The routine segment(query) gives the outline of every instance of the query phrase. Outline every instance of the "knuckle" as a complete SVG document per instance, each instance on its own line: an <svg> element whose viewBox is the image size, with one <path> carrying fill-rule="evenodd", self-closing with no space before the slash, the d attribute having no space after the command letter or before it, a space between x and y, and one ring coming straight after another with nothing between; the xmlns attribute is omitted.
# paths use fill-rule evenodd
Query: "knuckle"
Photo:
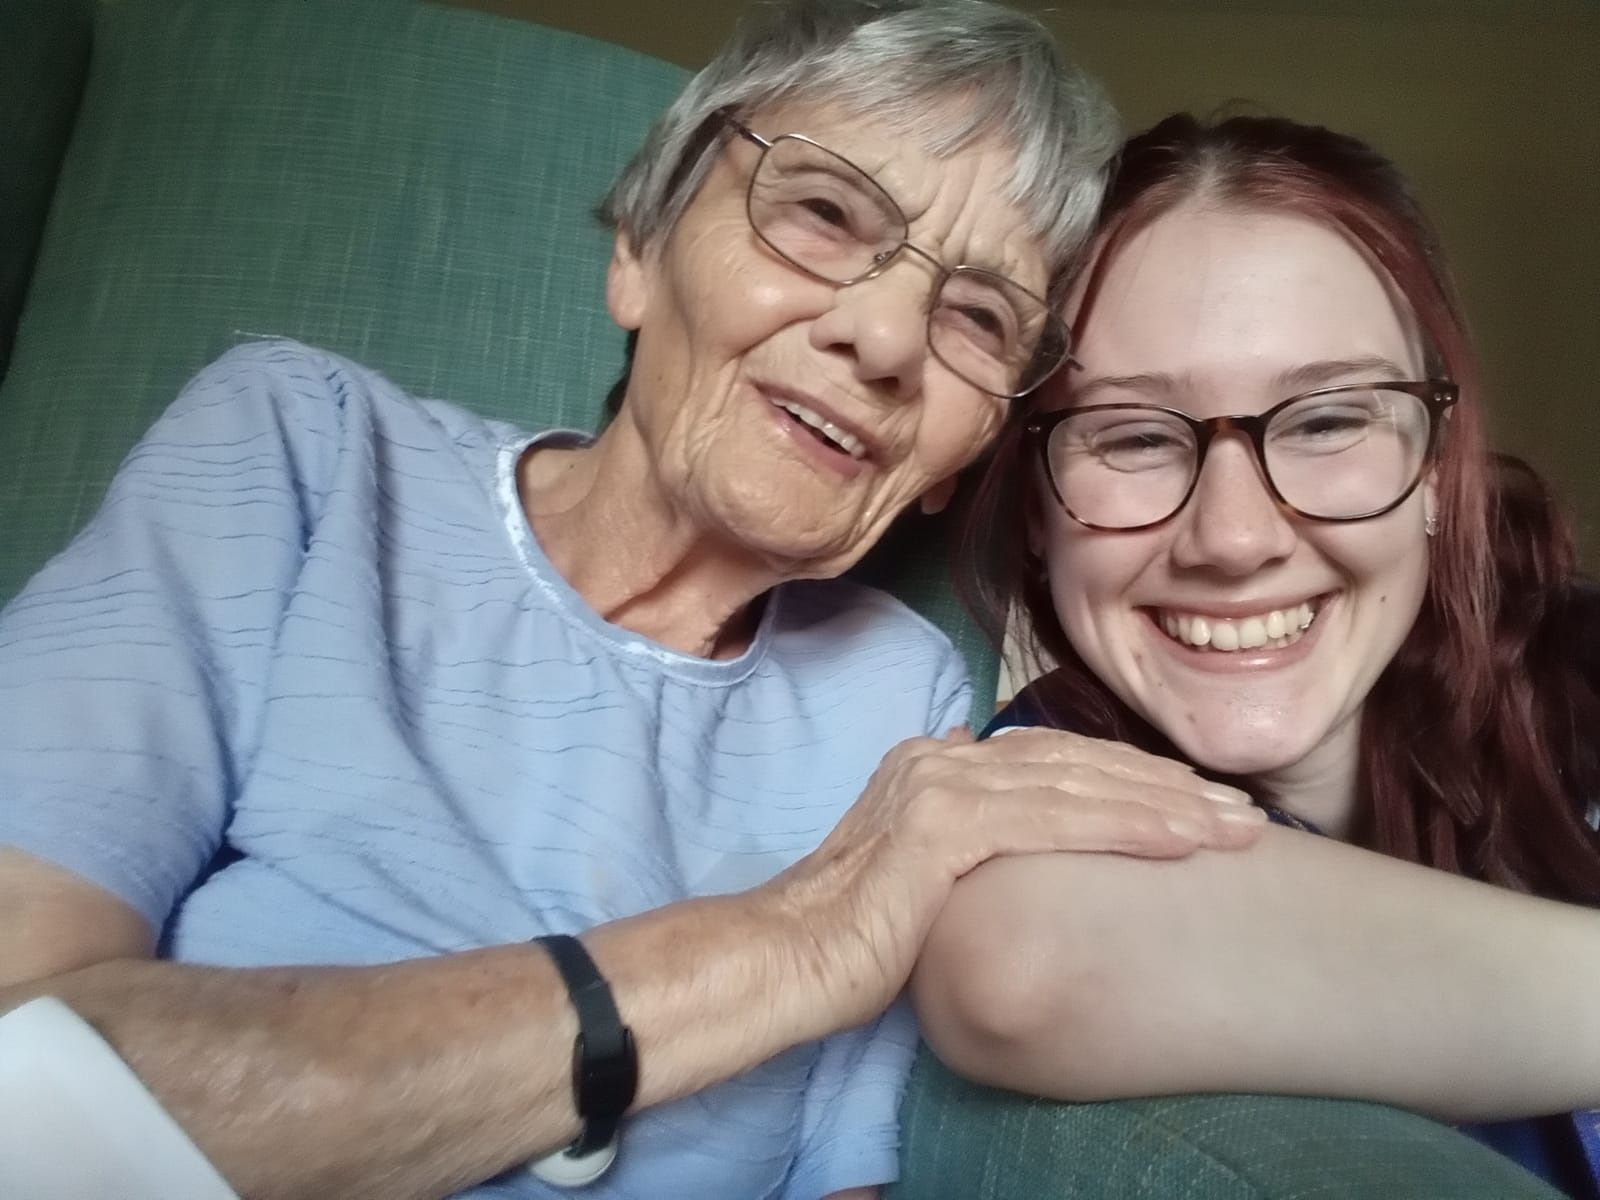
<svg viewBox="0 0 1600 1200"><path fill-rule="evenodd" d="M1089 792L1102 787L1105 781L1105 773L1094 764L1080 759L1072 759L1060 765L1060 780L1063 786L1075 792Z"/></svg>
<svg viewBox="0 0 1600 1200"><path fill-rule="evenodd" d="M1129 805L1122 819L1125 828L1135 837L1142 841L1159 842L1174 838L1182 838L1182 833L1162 814L1144 805Z"/></svg>
<svg viewBox="0 0 1600 1200"><path fill-rule="evenodd" d="M927 754L911 760L902 767L902 776L907 785L918 793L925 793L943 788L948 778L949 767L937 755Z"/></svg>
<svg viewBox="0 0 1600 1200"><path fill-rule="evenodd" d="M917 790L916 801L908 809L908 819L913 828L924 835L935 835L948 828L954 811L955 803L954 793L943 784L935 783Z"/></svg>
<svg viewBox="0 0 1600 1200"><path fill-rule="evenodd" d="M924 737L912 737L904 740L891 747L882 760L883 765L892 768L899 767L910 761L914 761L920 754L925 753L928 746L932 743L933 739Z"/></svg>

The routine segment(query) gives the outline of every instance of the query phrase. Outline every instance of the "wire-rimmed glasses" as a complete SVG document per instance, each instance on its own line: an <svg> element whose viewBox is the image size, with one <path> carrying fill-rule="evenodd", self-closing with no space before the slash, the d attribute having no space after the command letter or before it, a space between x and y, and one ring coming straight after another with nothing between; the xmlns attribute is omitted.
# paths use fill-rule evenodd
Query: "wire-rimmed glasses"
<svg viewBox="0 0 1600 1200"><path fill-rule="evenodd" d="M1273 499L1301 516L1317 521L1346 522L1374 518L1395 509L1413 492L1434 456L1444 415L1459 397L1457 385L1443 380L1342 384L1295 395L1259 414L1220 416L1202 420L1175 409L1143 403L1088 405L1039 415L1026 423L1027 434L1038 443L1047 477L1062 508L1079 523L1096 530L1129 531L1159 526L1180 512L1195 490L1210 445L1218 434L1240 432L1250 441Z"/></svg>
<svg viewBox="0 0 1600 1200"><path fill-rule="evenodd" d="M726 124L762 150L747 190L746 214L755 233L776 253L805 274L844 287L876 277L904 250L928 260L938 272L927 315L927 344L938 360L967 383L993 396L1012 400L1033 390L1068 358L1070 335L1066 325L1045 300L1009 278L983 268L964 265L949 267L908 240L909 224L900 206L870 175L845 158L802 135L791 133L767 140L725 113Z"/></svg>

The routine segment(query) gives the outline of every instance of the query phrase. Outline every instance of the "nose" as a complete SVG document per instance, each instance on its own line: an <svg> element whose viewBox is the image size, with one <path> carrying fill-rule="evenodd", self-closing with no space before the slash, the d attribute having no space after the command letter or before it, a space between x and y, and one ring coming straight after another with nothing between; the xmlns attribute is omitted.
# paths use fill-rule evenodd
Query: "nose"
<svg viewBox="0 0 1600 1200"><path fill-rule="evenodd" d="M902 399L917 390L927 357L927 307L935 281L913 256L903 254L881 274L836 291L832 307L812 323L811 342L816 349L846 356L856 377Z"/></svg>
<svg viewBox="0 0 1600 1200"><path fill-rule="evenodd" d="M1220 434L1210 447L1190 501L1178 518L1180 526L1172 548L1173 560L1181 567L1213 570L1229 576L1244 576L1290 556L1299 538L1291 518L1273 497L1248 439L1240 433Z"/></svg>

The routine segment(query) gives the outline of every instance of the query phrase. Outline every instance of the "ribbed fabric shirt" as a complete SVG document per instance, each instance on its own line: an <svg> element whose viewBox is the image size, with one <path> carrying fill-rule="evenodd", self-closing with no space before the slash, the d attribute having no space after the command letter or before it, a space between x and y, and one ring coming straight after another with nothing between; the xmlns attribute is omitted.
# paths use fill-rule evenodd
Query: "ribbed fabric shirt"
<svg viewBox="0 0 1600 1200"><path fill-rule="evenodd" d="M415 400L369 369L292 342L238 347L201 373L129 455L94 519L0 617L0 841L63 866L128 902L161 934L161 953L178 961L226 965L375 964L571 932L687 898L754 887L815 847L853 801L890 745L965 721L971 694L958 653L935 628L890 596L846 581L785 583L768 595L751 647L731 661L685 657L603 621L554 571L531 534L516 493L515 466L534 437L440 402ZM811 1199L895 1177L897 1108L916 1037L900 1004L872 1025L795 1048L737 1079L629 1119L617 1166L584 1196L638 1200ZM534 1197L563 1194L517 1169L463 1196Z"/></svg>

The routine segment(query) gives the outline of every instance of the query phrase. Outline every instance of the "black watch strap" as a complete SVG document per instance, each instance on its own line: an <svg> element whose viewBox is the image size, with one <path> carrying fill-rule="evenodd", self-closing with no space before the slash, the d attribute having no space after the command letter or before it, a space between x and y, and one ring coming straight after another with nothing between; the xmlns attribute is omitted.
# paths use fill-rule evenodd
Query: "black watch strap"
<svg viewBox="0 0 1600 1200"><path fill-rule="evenodd" d="M637 1060L631 1030L622 1022L609 987L581 942L570 935L550 935L534 939L551 957L561 975L578 1018L579 1031L573 1047L572 1084L576 1111L584 1124L581 1134L565 1153L575 1156L587 1155L611 1142L635 1095L637 1082Z"/></svg>

